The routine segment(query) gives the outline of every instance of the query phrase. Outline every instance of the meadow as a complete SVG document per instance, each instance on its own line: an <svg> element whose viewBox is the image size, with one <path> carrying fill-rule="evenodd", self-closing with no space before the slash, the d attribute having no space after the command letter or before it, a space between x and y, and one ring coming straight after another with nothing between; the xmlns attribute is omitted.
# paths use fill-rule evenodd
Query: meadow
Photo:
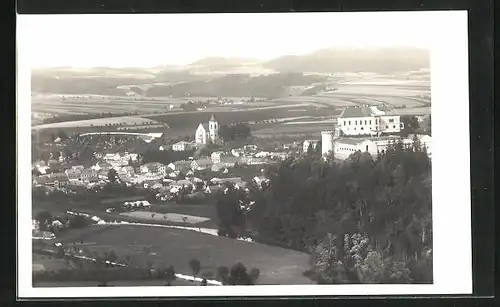
<svg viewBox="0 0 500 307"><path fill-rule="evenodd" d="M124 212L119 215L125 216L129 216L152 221L163 220L176 223L184 223L191 224L195 225L210 220L207 218L185 214L169 213L160 213L152 211L134 211L130 212Z"/></svg>
<svg viewBox="0 0 500 307"><path fill-rule="evenodd" d="M239 261L249 268L256 267L261 271L258 284L310 284L314 282L303 275L303 271L308 267L309 256L304 253L256 243L252 243L185 230L138 226L123 225L119 226L93 226L97 227L106 227L106 231L101 232L97 235L88 234L85 239L87 249L91 252L102 253L114 250L118 257L123 259L128 255L135 265L144 266L150 261L154 267L173 265L178 273L187 274L191 272L188 263L190 259L198 259L201 263L201 272L215 274L217 266L230 266ZM66 241L63 238L62 243L70 243L73 241Z"/></svg>

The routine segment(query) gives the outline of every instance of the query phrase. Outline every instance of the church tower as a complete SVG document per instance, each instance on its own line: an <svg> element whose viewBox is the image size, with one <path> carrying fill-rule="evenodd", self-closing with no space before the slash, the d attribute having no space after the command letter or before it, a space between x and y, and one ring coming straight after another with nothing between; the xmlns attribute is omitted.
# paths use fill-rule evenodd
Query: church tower
<svg viewBox="0 0 500 307"><path fill-rule="evenodd" d="M212 115L209 121L209 137L212 143L218 143L218 131L219 127L218 123L213 114Z"/></svg>

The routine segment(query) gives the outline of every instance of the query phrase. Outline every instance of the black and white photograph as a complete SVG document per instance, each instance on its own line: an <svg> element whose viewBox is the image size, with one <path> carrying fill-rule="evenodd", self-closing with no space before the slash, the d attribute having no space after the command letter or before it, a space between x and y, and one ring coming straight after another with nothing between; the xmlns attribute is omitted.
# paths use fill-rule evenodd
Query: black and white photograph
<svg viewBox="0 0 500 307"><path fill-rule="evenodd" d="M18 68L19 198L18 220L20 289L27 295L44 296L196 296L392 294L462 294L471 292L470 202L468 168L461 172L457 167L468 166L467 19L466 12L381 12L373 13L179 14L133 15L41 15L19 16Z"/></svg>

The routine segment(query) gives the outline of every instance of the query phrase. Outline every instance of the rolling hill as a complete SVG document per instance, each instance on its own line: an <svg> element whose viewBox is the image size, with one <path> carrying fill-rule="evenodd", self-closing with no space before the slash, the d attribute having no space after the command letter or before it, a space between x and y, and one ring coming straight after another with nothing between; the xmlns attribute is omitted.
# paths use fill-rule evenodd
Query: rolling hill
<svg viewBox="0 0 500 307"><path fill-rule="evenodd" d="M428 50L412 48L388 48L366 49L337 48L335 49L329 49L319 50L309 54L297 56L298 55L286 55L267 62L262 65L266 68L273 69L282 72L307 72L330 73L359 72L390 73L411 71L429 68L430 64L430 53Z"/></svg>

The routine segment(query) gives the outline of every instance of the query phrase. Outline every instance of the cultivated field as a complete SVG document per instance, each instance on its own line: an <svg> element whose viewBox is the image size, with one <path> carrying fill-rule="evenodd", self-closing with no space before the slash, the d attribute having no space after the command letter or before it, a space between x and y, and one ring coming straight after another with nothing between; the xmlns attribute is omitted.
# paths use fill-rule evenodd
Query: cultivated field
<svg viewBox="0 0 500 307"><path fill-rule="evenodd" d="M392 110L387 114L396 115L401 115L399 116L408 115L430 115L431 113L431 107L422 107L420 108L414 108L400 109L396 109Z"/></svg>
<svg viewBox="0 0 500 307"><path fill-rule="evenodd" d="M146 127L151 126L163 126L158 122L151 119L141 117L137 116L124 116L122 117L113 117L84 120L71 121L52 123L33 126L32 129L42 129L65 128L77 128L82 127L82 128L95 126L94 127L109 125L120 125L127 126L142 125Z"/></svg>
<svg viewBox="0 0 500 307"><path fill-rule="evenodd" d="M177 223L186 223L195 225L196 224L211 220L203 217L190 215L173 213L160 213L148 211L134 211L132 212L124 212L119 215L133 217L143 219L154 221L162 220Z"/></svg>
<svg viewBox="0 0 500 307"><path fill-rule="evenodd" d="M95 226L108 228L97 235L88 235L85 240L89 244L85 247L92 252L103 253L113 249L120 258L125 258L128 254L134 263L144 265L149 261L155 266L162 266L174 265L177 273L189 274L191 270L188 264L189 260L194 258L200 260L202 267L201 272L215 272L218 266L230 266L236 262L240 261L248 267L257 267L261 273L259 280L259 284L310 284L314 282L303 276L303 272L308 266L309 257L307 254L277 247L267 246L262 244L246 242L185 230L138 226Z"/></svg>

